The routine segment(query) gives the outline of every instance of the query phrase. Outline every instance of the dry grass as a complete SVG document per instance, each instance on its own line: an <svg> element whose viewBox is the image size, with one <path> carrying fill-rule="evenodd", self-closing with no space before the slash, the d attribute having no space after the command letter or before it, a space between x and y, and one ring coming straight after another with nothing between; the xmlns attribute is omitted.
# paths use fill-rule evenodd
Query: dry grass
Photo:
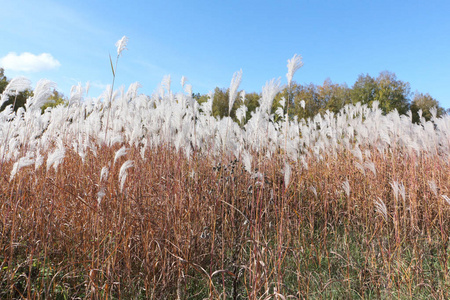
<svg viewBox="0 0 450 300"><path fill-rule="evenodd" d="M448 263L449 218L450 206L441 195L450 195L449 165L436 157L408 153L395 149L382 155L373 149L370 158L376 169L376 175L366 168L364 173L355 166L356 158L347 151L318 160L310 159L308 169L293 164L290 183L286 189L282 171L285 159L282 153L254 165L263 176L256 178L244 170L242 163L223 156L220 165L208 155L196 153L189 159L172 147L161 146L145 153L145 161L133 147L111 167L108 178L100 183L100 169L113 160L119 146L112 147L100 147L97 155L88 152L84 163L77 154L68 150L63 163L57 170L23 168L11 182L5 174L0 180L0 298L109 298L200 299L206 298L239 299L264 299L290 296L303 299L358 298L427 298L444 299L449 297ZM120 167L127 160L134 160L122 191L118 179ZM387 207L387 218L377 211L375 203L379 198ZM394 183L404 184L405 196L395 196ZM106 194L99 205L97 194L103 188ZM350 188L347 192L342 185L346 180ZM429 181L433 181L438 189L433 191ZM9 170L13 167L7 164L2 167Z"/></svg>
<svg viewBox="0 0 450 300"><path fill-rule="evenodd" d="M385 116L375 107L346 105L339 114L328 113L308 120L291 120L280 111L276 119L270 113L274 96L282 89L279 82L272 79L263 89L259 105L245 125L237 126L229 117L219 120L212 117L212 98L198 106L188 85L184 93L172 94L168 76L159 92L149 97L137 93L138 84L132 84L126 94L123 89L113 93L111 86L101 98L84 100L81 85L76 90L67 107L60 106L40 114L40 106L50 94L52 84L45 80L35 89L35 97L27 100L26 109L13 113L11 106L0 114L0 298L5 299L285 299L391 299L449 299L449 289L450 135L450 117L445 115L413 126L411 119L393 112ZM301 57L295 56L288 64L288 82L301 64ZM118 59L126 44L125 36L119 43L115 69L111 64L114 79ZM239 86L238 74L230 90L237 91Z"/></svg>

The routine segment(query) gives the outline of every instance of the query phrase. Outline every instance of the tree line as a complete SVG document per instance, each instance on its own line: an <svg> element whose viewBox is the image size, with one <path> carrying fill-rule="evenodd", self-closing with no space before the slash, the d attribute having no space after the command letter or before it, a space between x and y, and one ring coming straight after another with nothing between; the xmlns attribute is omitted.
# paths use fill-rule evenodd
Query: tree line
<svg viewBox="0 0 450 300"><path fill-rule="evenodd" d="M410 83L397 79L395 72L383 71L376 78L366 74L360 74L351 88L346 84L333 83L330 79L326 79L322 85L292 83L290 87L286 87L275 97L272 107L272 114L280 108L283 100L288 105L284 105L284 114L288 114L290 118L306 119L328 110L337 113L347 104L355 104L359 102L371 106L374 101L378 101L380 107L385 114L395 109L402 115L411 110L413 122L420 122L419 110L426 120L430 120L432 115L431 110L436 107L437 117L450 112L450 108L446 110L440 106L438 101L427 93L411 92ZM239 123L236 112L239 107L246 105L246 114L242 124L251 117L251 113L258 107L261 94L253 92L244 94L241 90L240 96L236 99L229 116ZM212 114L216 117L224 117L229 115L229 89L216 87L213 96ZM12 97L0 107L0 111L4 110L6 106L14 104L14 110L23 107L28 97L33 95L33 90L27 90L14 97ZM55 90L42 109L42 113L47 107L51 107L61 104L67 104L68 100L62 94ZM4 74L4 70L0 67L0 94L4 91L9 82L8 78ZM195 93L191 95L200 103L207 101L210 96L205 94Z"/></svg>
<svg viewBox="0 0 450 300"><path fill-rule="evenodd" d="M387 71L383 71L376 78L366 74L359 75L355 83L350 87L346 84L333 83L330 79L326 79L322 85L292 83L290 88L286 86L274 99L271 113L275 113L278 108L282 107L281 102L283 98L288 105L284 105L284 113L288 114L290 118L297 117L301 119L311 118L320 113L324 113L328 110L337 113L346 105L360 103L372 106L373 102L378 101L380 109L386 114L395 109L401 114L406 114L411 110L413 122L420 122L419 110L423 111L421 116L430 121L432 116L431 109L436 108L438 117L446 113L450 113L450 109L446 110L440 106L438 101L427 93L411 92L410 84L398 79L394 73ZM248 93L243 97L239 97L235 102L231 111L230 116L237 122L236 111L241 105L247 106L247 120L258 105L258 100L262 95L255 93ZM214 92L213 107L213 115L219 117L228 116L228 108L229 90L216 88ZM197 94L196 99L200 102L206 101L209 96Z"/></svg>

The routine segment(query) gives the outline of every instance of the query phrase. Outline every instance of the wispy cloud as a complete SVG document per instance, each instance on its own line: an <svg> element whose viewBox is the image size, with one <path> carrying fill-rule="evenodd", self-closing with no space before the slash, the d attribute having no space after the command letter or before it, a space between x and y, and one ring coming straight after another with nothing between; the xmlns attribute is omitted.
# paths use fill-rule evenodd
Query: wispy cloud
<svg viewBox="0 0 450 300"><path fill-rule="evenodd" d="M108 84L105 84L99 81L92 81L94 82L90 82L90 85L93 87L103 90L107 88Z"/></svg>
<svg viewBox="0 0 450 300"><path fill-rule="evenodd" d="M14 52L10 52L5 56L0 59L0 66L6 70L28 72L36 72L54 69L59 67L61 65L59 61L55 59L52 55L48 53L44 53L37 55L27 52L22 53L18 55Z"/></svg>

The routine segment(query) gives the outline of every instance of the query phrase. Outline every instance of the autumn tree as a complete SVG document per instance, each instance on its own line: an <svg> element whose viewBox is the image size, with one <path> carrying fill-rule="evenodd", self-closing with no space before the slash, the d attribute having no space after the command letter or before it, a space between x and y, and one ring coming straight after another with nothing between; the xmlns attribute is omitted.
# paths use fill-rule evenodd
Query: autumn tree
<svg viewBox="0 0 450 300"><path fill-rule="evenodd" d="M413 122L418 123L420 120L419 113L418 113L420 109L422 112L422 116L426 121L430 120L432 116L431 112L432 108L436 108L437 118L445 113L445 109L439 106L439 102L430 95L428 93L424 94L422 93L416 92L412 101L411 106L411 110L412 114Z"/></svg>
<svg viewBox="0 0 450 300"><path fill-rule="evenodd" d="M324 109L337 113L347 104L351 103L350 91L346 84L339 84L333 83L329 78L324 81L322 86L317 86L318 96L321 100L322 105L325 105Z"/></svg>

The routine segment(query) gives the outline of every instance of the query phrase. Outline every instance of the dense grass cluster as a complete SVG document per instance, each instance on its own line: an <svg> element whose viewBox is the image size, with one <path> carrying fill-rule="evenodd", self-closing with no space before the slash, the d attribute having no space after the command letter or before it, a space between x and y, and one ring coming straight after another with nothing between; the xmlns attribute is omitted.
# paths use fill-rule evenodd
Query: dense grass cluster
<svg viewBox="0 0 450 300"><path fill-rule="evenodd" d="M150 97L138 93L138 84L132 85L127 92L110 88L99 99L85 98L82 87L74 88L69 105L48 109L42 115L39 107L53 90L51 82L41 81L24 109L13 112L11 106L0 114L0 298L66 298L243 299L254 299L406 298L449 299L450 119L448 115L413 125L410 116L401 116L395 111L385 115L375 106L348 105L337 114L327 113L308 120L290 119L280 108L274 116L270 114L271 103L282 86L273 79L263 87L260 105L249 120L244 120L246 107L240 107L240 125L228 118L218 119L211 116L212 99L200 105L192 97L191 87L182 82L186 92L175 94L170 90L170 78L165 78L160 91ZM230 96L230 108L236 97L241 75L237 73L233 78ZM3 94L10 93L25 83L19 79ZM290 65L289 85L296 68Z"/></svg>

